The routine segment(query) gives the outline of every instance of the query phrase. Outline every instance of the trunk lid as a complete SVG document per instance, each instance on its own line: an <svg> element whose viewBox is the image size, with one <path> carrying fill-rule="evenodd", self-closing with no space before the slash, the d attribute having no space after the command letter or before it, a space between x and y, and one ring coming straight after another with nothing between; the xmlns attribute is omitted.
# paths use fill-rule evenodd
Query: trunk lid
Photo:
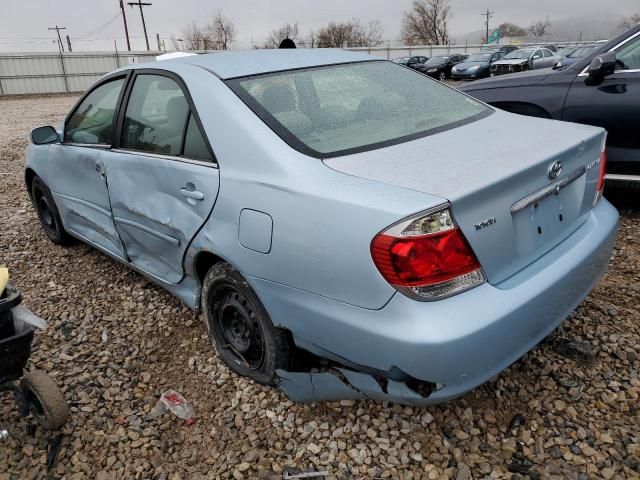
<svg viewBox="0 0 640 480"><path fill-rule="evenodd" d="M455 218L477 256L491 284L499 283L533 262L563 240L582 224L592 207L598 179L598 167L604 130L587 126L527 117L497 111L489 117L461 127L413 141L367 152L323 160L327 166L341 172L439 196L449 201ZM562 168L557 178L551 179L548 170L556 162L561 162Z"/></svg>

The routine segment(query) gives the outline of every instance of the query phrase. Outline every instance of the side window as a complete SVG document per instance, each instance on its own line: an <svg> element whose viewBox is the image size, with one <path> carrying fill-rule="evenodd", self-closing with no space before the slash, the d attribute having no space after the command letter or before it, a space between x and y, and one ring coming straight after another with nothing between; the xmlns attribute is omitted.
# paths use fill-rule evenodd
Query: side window
<svg viewBox="0 0 640 480"><path fill-rule="evenodd" d="M539 59L542 58L542 54L540 50L536 50L534 53L532 58L535 60L535 59Z"/></svg>
<svg viewBox="0 0 640 480"><path fill-rule="evenodd" d="M621 47L616 53L617 61L617 65L616 70L633 70L640 69L640 35L634 39Z"/></svg>
<svg viewBox="0 0 640 480"><path fill-rule="evenodd" d="M207 147L206 143L194 117L193 114L190 114L187 126L184 147L184 156L187 157L199 160L212 161L211 155Z"/></svg>
<svg viewBox="0 0 640 480"><path fill-rule="evenodd" d="M550 57L554 56L553 55L551 51L544 49L546 50L542 50L543 54L545 58Z"/></svg>
<svg viewBox="0 0 640 480"><path fill-rule="evenodd" d="M188 103L180 86L173 80L164 76L148 74L143 74L136 77L127 105L123 125L120 145L124 148L170 155L180 155L185 126L190 113Z"/></svg>
<svg viewBox="0 0 640 480"><path fill-rule="evenodd" d="M111 144L111 132L115 111L124 80L120 78L99 86L85 97L69 119L65 127L64 142L91 144Z"/></svg>

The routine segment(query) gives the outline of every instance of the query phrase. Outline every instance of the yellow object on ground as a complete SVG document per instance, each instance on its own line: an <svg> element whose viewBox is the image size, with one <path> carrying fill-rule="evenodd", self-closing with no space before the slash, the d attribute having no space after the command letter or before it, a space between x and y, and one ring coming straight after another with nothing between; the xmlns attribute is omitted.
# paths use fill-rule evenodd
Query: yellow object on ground
<svg viewBox="0 0 640 480"><path fill-rule="evenodd" d="M0 295L3 293L5 288L8 283L9 277L8 268L0 268Z"/></svg>

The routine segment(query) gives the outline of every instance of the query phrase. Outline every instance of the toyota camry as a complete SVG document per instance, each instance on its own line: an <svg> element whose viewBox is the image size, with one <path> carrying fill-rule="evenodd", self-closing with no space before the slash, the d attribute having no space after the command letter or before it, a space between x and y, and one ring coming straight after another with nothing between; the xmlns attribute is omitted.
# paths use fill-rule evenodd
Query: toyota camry
<svg viewBox="0 0 640 480"><path fill-rule="evenodd" d="M295 401L368 398L411 404L437 403L463 394L498 374L546 337L588 294L608 265L619 215L603 196L605 130L595 127L527 117L500 111L415 71L361 53L319 49L231 52L187 57L125 67L103 77L85 93L59 127L35 127L26 154L25 182L45 234L57 245L78 238L161 285L203 316L212 344L229 368L260 383L276 385Z"/></svg>

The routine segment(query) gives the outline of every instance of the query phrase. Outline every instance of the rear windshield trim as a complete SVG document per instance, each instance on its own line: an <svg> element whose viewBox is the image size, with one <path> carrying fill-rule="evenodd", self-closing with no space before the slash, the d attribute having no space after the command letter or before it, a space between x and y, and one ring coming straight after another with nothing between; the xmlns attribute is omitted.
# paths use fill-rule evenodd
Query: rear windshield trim
<svg viewBox="0 0 640 480"><path fill-rule="evenodd" d="M464 119L422 131L388 140L326 153L321 152L309 147L300 140L270 113L247 91L241 86L240 82L249 79L270 76L277 74L326 68L328 67L361 63L386 62L386 60L373 60L367 61L345 62L341 63L291 69L231 78L224 81L228 87L275 133L292 148L306 155L320 159L339 157L383 148L411 141L447 131L479 120L493 114L494 110L489 106L485 104L485 110ZM417 75L423 74L408 68ZM455 89L461 95L468 96L468 95ZM431 82L435 80L425 75ZM407 68L399 65L393 64L401 68ZM454 88L444 84L449 88Z"/></svg>

